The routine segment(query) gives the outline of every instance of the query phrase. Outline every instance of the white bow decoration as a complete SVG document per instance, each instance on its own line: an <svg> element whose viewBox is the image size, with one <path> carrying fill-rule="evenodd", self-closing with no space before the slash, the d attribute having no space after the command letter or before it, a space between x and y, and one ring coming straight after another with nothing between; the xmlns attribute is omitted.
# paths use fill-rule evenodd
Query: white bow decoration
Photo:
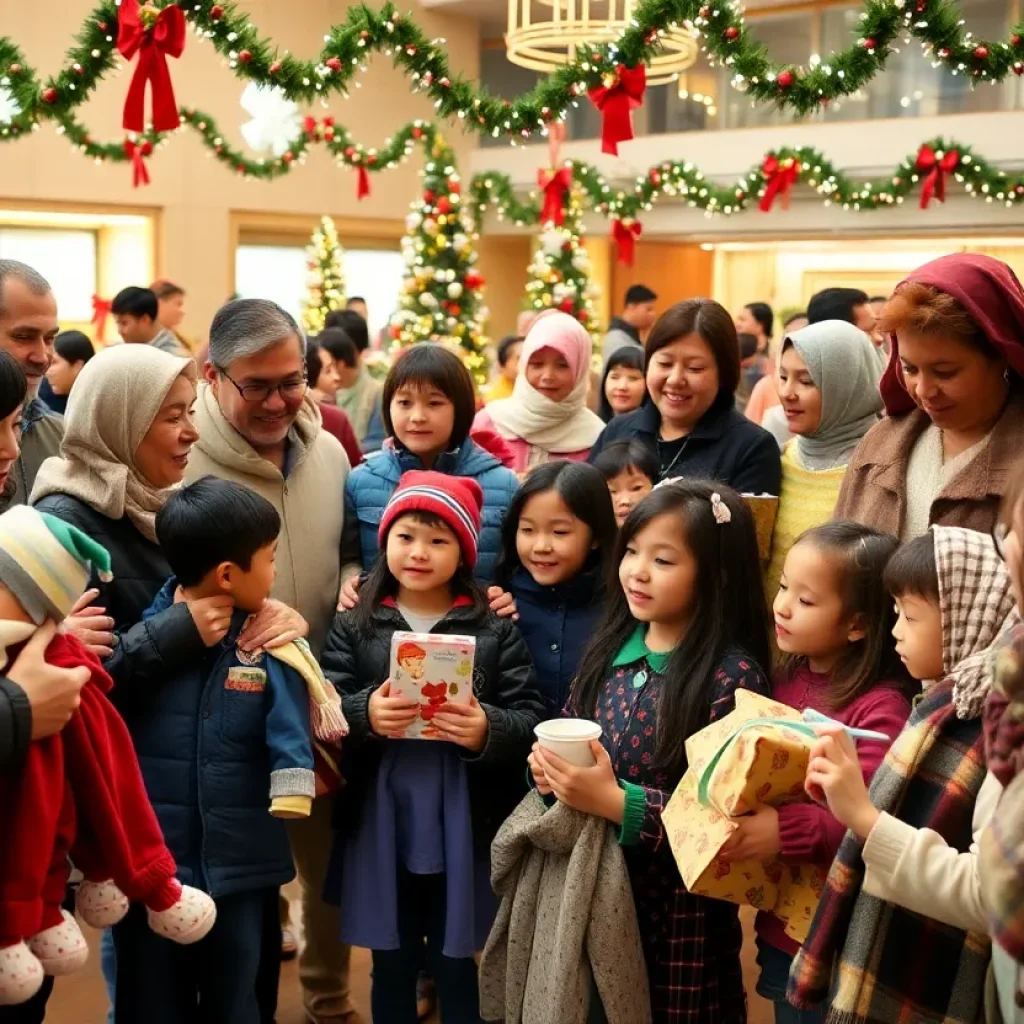
<svg viewBox="0 0 1024 1024"><path fill-rule="evenodd" d="M302 125L298 105L287 97L279 87L265 87L251 81L243 91L239 104L253 119L241 125L241 132L248 146L255 152L264 152L269 149L275 157L281 157L291 146L300 135Z"/></svg>

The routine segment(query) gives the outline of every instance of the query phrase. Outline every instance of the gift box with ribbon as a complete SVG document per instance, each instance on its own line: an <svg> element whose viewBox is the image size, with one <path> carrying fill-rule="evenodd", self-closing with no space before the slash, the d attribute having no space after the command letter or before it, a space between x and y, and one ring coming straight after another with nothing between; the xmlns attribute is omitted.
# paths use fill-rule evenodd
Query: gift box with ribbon
<svg viewBox="0 0 1024 1024"><path fill-rule="evenodd" d="M737 827L736 818L757 808L807 799L803 787L810 750L817 735L794 708L742 689L737 691L735 711L690 737L686 744L688 769L661 816L683 881L689 891L773 912L785 922L787 935L802 943L807 936L829 865L788 865L779 860L726 862L717 855Z"/></svg>

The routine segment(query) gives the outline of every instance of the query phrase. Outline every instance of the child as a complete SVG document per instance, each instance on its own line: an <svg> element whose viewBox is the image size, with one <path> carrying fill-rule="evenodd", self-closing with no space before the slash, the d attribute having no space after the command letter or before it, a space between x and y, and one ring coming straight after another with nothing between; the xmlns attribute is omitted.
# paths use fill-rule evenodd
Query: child
<svg viewBox="0 0 1024 1024"><path fill-rule="evenodd" d="M770 687L759 665L768 663L767 615L759 582L756 530L742 498L727 488L704 481L677 479L660 486L629 516L616 544L619 584L609 596L607 611L583 659L566 711L601 723L603 739L593 744L597 767L581 769L535 746L528 762L538 789L583 812L603 816L619 826L643 941L655 1024L687 1020L700 1024L741 1024L747 1017L739 957L742 938L736 905L688 893L676 869L661 822L661 812L686 770L685 739L733 709L736 688L745 687L767 695Z"/></svg>
<svg viewBox="0 0 1024 1024"><path fill-rule="evenodd" d="M509 335L502 339L496 349L497 365L497 371L491 383L484 396L484 402L488 403L511 396L518 372L520 355L524 338L519 335Z"/></svg>
<svg viewBox="0 0 1024 1024"><path fill-rule="evenodd" d="M339 689L353 731L347 748L344 830L336 842L335 857L340 863L341 941L373 950L372 1012L374 1020L397 1024L416 1024L416 974L427 937L427 963L437 984L444 1024L478 1024L479 1014L474 953L483 946L495 907L489 884L488 850L498 827L526 791L522 770L542 708L528 651L511 620L496 618L473 579L481 517L482 490L475 481L435 472L405 473L380 518L379 541L384 552L363 586L357 608L337 616L321 661L330 679ZM441 705L430 720L444 742L425 740L387 741L410 725L419 713L418 704L390 695L390 647L395 630L475 636L473 699L469 705Z"/></svg>
<svg viewBox="0 0 1024 1024"><path fill-rule="evenodd" d="M384 385L382 407L389 440L382 451L351 472L345 487L345 523L342 544L343 575L348 580L343 591L344 607L355 607L359 573L369 572L378 560L379 548L377 537L381 513L405 472L424 469L455 476L473 478L484 492L477 575L483 581L491 582L501 546L501 522L519 483L514 473L468 437L475 411L475 395L472 380L461 359L439 345L418 345L401 354L390 371Z"/></svg>
<svg viewBox="0 0 1024 1024"><path fill-rule="evenodd" d="M774 678L772 696L797 710L812 708L853 727L876 731L895 739L910 714L911 682L896 653L891 632L895 616L882 580L885 567L898 545L896 539L851 522L836 522L808 530L789 550L773 607L778 648L787 657ZM825 808L812 803L790 803L778 808L767 807L739 819L739 827L723 851L724 860L764 859L779 856L788 863L830 864L847 830ZM757 991L775 1004L776 1023L824 1021L823 1011L798 1011L785 1001L790 965L800 945L786 935L782 920L762 911L756 918L758 961L762 969ZM860 741L857 746L864 779L869 782L890 744L881 741Z"/></svg>
<svg viewBox="0 0 1024 1024"><path fill-rule="evenodd" d="M115 1015L116 1024L202 1020L246 1024L260 1020L255 989L265 908L276 910L275 890L295 876L283 819L308 817L315 788L310 734L311 698L318 735L338 735L343 729L323 734L325 716L340 722L321 681L311 680L282 660L290 654L242 653L235 643L248 617L261 609L274 581L279 515L267 500L238 484L207 476L174 494L156 516L156 535L174 573L145 613L147 619L180 602L190 603L208 654L185 665L162 685L136 688L125 712L149 794L183 874L215 899L219 919L210 934L193 948L182 952L149 937L134 909L114 930L117 964Z"/></svg>
<svg viewBox="0 0 1024 1024"><path fill-rule="evenodd" d="M592 351L592 337L581 324L568 314L558 311L548 311L540 315L529 330L521 352L519 373L511 397L491 403L477 415L473 429L497 430L515 452L514 471L521 472L555 458L584 462L605 425L599 416L586 406Z"/></svg>
<svg viewBox="0 0 1024 1024"><path fill-rule="evenodd" d="M536 666L546 717L558 716L565 704L571 680L577 672L584 646L591 639L600 616L616 530L607 488L597 468L585 464L559 461L533 469L512 502L504 528L504 550L496 582L513 596L518 613L518 624Z"/></svg>
<svg viewBox="0 0 1024 1024"><path fill-rule="evenodd" d="M599 415L606 424L615 416L630 412L640 407L646 396L646 380L644 372L644 354L643 349L631 344L616 350L607 363L600 386Z"/></svg>
<svg viewBox="0 0 1024 1024"><path fill-rule="evenodd" d="M660 474L660 465L657 455L647 446L635 440L613 442L601 451L592 463L603 475L612 498L616 522L620 528L632 510L654 487Z"/></svg>
<svg viewBox="0 0 1024 1024"><path fill-rule="evenodd" d="M75 668L85 680L79 707L60 733L32 742L18 772L0 775L0 819L3 823L3 841L0 845L0 1007L25 1003L43 986L44 974L61 976L82 967L89 951L73 915L62 909L71 858L86 878L78 890L77 908L84 921L98 928L112 924L128 911L128 899L135 899L141 930L160 945L159 935L182 944L199 940L212 928L216 910L207 896L177 881L175 861L164 840L143 786L138 762L123 722L105 695L113 685L95 656L70 634L54 634L52 623L63 621L85 590L93 567L109 579L109 554L77 528L22 504L0 516L0 668L13 661L26 643L44 646L46 663L66 669Z"/></svg>
<svg viewBox="0 0 1024 1024"><path fill-rule="evenodd" d="M851 831L839 850L807 940L794 964L788 995L794 1005L806 1007L831 998L831 1013L851 1022L973 1022L979 1018L990 950L973 842L991 816L1001 787L985 773L981 714L987 690L990 649L1014 611L1011 584L990 537L956 527L933 527L930 533L901 547L886 567L885 584L897 603L896 649L911 675L924 683L924 693L872 781L869 795L854 747L845 734L829 728L812 749L806 784L813 798L827 801L832 814ZM908 954L918 962L908 970Z"/></svg>

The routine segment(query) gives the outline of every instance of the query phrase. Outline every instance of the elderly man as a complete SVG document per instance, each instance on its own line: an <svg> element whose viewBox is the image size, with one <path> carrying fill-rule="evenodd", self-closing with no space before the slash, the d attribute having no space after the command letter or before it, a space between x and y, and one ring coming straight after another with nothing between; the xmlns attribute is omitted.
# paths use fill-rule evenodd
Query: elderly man
<svg viewBox="0 0 1024 1024"><path fill-rule="evenodd" d="M63 432L63 419L37 398L40 385L52 361L54 341L58 333L57 306L49 284L37 271L19 261L0 259L0 348L11 354L25 373L28 389L22 419L21 453L12 473L15 488L9 497L0 499L0 507L26 502L41 464L47 458L58 454Z"/></svg>
<svg viewBox="0 0 1024 1024"><path fill-rule="evenodd" d="M244 298L224 305L212 320L204 383L199 386L195 420L200 436L189 463L189 480L208 474L242 483L270 500L281 514L282 526L277 553L277 578L272 595L298 610L309 624L311 646L318 655L330 626L338 597L344 487L350 464L338 440L321 429L321 417L305 377L305 341L294 319L272 301ZM299 962L306 1014L314 1024L357 1021L349 999L348 980L349 949L339 942L338 912L321 899L331 843L331 800L319 798L309 819L289 823L292 848L302 889L305 943Z"/></svg>

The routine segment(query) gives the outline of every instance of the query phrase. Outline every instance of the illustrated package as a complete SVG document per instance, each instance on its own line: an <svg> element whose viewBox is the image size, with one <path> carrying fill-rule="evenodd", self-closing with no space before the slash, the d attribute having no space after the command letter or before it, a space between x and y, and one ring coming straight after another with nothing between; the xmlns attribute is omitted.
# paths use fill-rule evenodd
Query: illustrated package
<svg viewBox="0 0 1024 1024"><path fill-rule="evenodd" d="M469 705L473 689L473 674L476 642L474 637L457 635L407 632L399 631L392 636L390 664L391 694L419 702L419 715L403 735L409 739L439 739L439 732L433 724L433 717L446 703Z"/></svg>

